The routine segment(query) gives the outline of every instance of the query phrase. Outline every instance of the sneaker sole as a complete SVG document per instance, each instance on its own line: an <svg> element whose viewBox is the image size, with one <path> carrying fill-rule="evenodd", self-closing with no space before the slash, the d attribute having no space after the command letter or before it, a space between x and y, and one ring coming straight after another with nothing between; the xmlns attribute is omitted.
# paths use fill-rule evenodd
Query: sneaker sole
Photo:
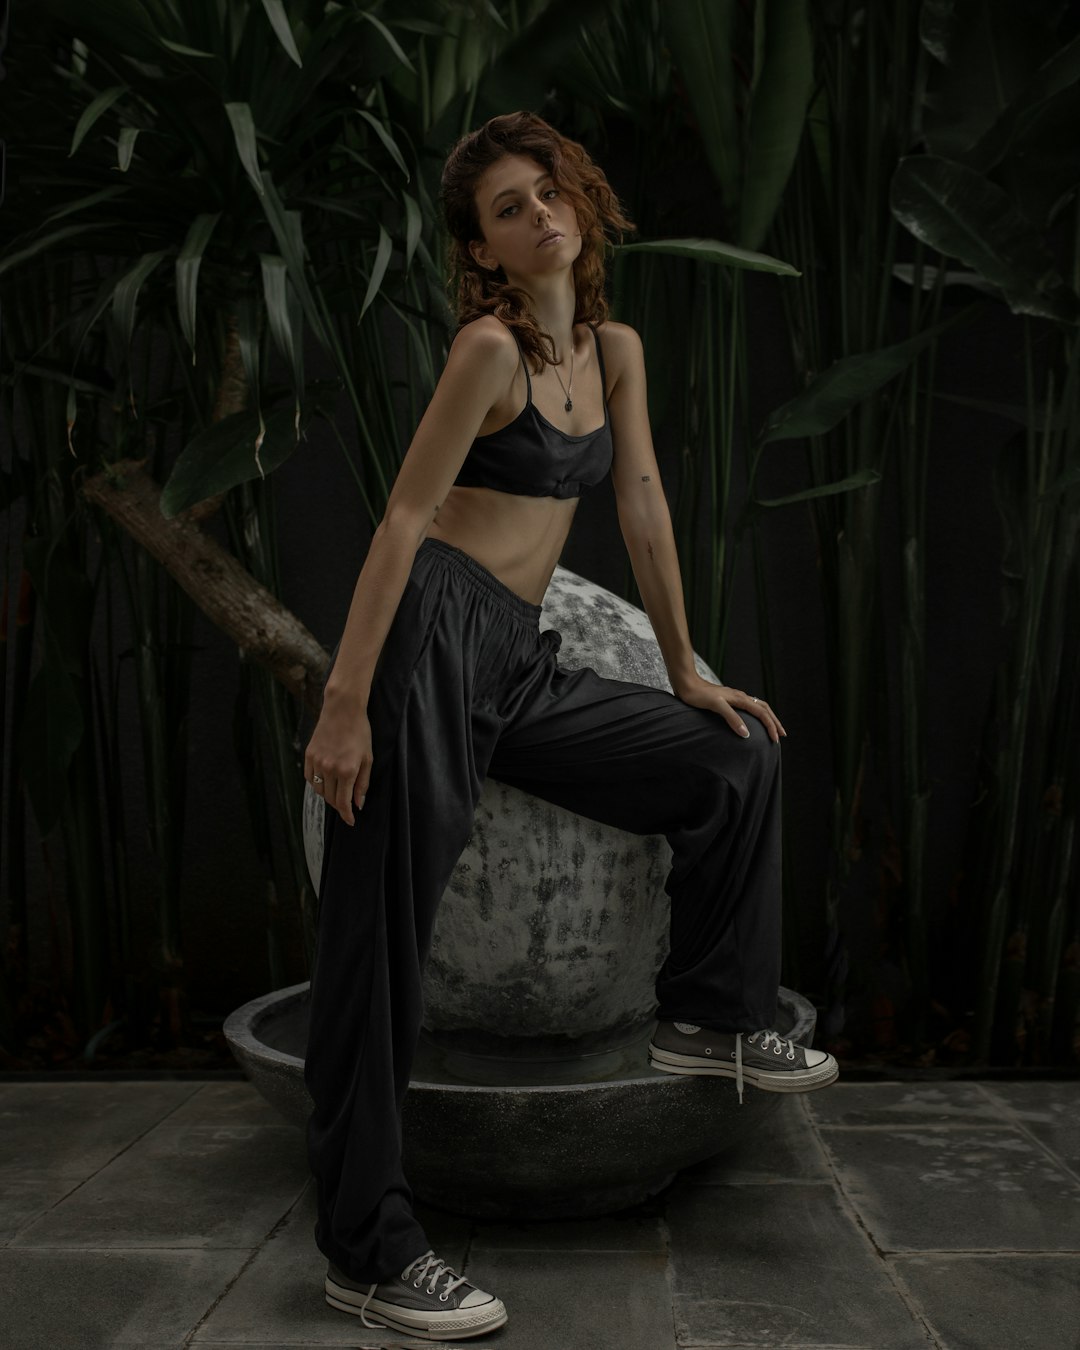
<svg viewBox="0 0 1080 1350"><path fill-rule="evenodd" d="M783 1092L800 1092L813 1090L832 1084L840 1074L835 1061L826 1063L813 1069L767 1071L743 1064L743 1078L745 1082L766 1091ZM650 1043L649 1052L651 1066L667 1073L706 1076L737 1077L735 1064L718 1063L661 1049Z"/></svg>
<svg viewBox="0 0 1080 1350"><path fill-rule="evenodd" d="M483 1334L503 1326L508 1319L505 1307L497 1297L492 1302L473 1309L458 1309L432 1313L401 1308L373 1298L364 1310L365 1315L373 1324L424 1339L441 1340L458 1340ZM366 1295L337 1284L327 1276L324 1287L326 1302L336 1309L359 1316Z"/></svg>

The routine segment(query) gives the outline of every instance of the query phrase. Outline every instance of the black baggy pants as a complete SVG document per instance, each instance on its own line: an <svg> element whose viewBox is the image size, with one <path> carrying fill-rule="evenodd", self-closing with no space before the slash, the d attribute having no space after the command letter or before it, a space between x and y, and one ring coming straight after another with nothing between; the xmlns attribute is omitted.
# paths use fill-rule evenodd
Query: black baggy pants
<svg viewBox="0 0 1080 1350"><path fill-rule="evenodd" d="M593 819L639 834L664 833L672 847L670 952L657 978L658 1016L722 1030L752 1031L774 1025L780 961L780 753L756 718L746 718L750 738L739 737L717 713L691 707L665 691L602 677L589 668L568 672L557 664L558 633L538 630L541 607L523 600L465 552L430 537L421 544L377 667L368 706L374 764L365 805L351 828L328 806L304 1079L315 1105L307 1127L308 1158L317 1185L316 1245L356 1281L373 1282L397 1274L430 1245L412 1212L412 1194L401 1168L401 1111L422 1019L422 971L429 951L438 903L471 831L475 807L486 775Z"/></svg>

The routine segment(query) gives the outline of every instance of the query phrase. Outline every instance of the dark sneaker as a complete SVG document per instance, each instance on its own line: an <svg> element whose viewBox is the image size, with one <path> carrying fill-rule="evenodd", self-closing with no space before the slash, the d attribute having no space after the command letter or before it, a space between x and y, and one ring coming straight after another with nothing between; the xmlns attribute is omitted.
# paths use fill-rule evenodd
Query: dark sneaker
<svg viewBox="0 0 1080 1350"><path fill-rule="evenodd" d="M764 1090L780 1092L802 1092L826 1086L838 1077L838 1062L830 1054L801 1046L771 1030L760 1030L749 1034L713 1031L690 1023L659 1021L649 1047L651 1066L670 1073L735 1077L741 1105L744 1080Z"/></svg>
<svg viewBox="0 0 1080 1350"><path fill-rule="evenodd" d="M352 1279L330 1261L325 1282L326 1301L335 1308L360 1316L363 1325L370 1329L384 1327L419 1338L445 1341L463 1339L491 1331L507 1323L507 1314L503 1303L492 1295L478 1289L440 1260L430 1250L406 1267L398 1277L376 1284L362 1284Z"/></svg>

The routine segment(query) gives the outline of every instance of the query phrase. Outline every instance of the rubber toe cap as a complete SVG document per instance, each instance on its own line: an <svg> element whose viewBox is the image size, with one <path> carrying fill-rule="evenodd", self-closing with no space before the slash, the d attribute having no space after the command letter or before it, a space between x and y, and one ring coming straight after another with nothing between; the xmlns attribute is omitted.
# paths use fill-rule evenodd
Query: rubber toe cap
<svg viewBox="0 0 1080 1350"><path fill-rule="evenodd" d="M494 1301L494 1296L479 1289L472 1289L459 1306L461 1308L475 1308Z"/></svg>

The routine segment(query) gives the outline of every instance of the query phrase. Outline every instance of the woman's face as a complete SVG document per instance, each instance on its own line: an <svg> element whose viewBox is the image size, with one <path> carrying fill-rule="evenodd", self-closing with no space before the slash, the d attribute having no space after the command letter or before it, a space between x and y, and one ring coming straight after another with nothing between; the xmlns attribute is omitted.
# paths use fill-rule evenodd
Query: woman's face
<svg viewBox="0 0 1080 1350"><path fill-rule="evenodd" d="M509 155L490 166L477 185L475 200L482 238L469 244L474 258L490 271L501 264L509 281L569 268L581 251L582 242L576 214L572 204L555 185L548 171L538 161L523 155Z"/></svg>

